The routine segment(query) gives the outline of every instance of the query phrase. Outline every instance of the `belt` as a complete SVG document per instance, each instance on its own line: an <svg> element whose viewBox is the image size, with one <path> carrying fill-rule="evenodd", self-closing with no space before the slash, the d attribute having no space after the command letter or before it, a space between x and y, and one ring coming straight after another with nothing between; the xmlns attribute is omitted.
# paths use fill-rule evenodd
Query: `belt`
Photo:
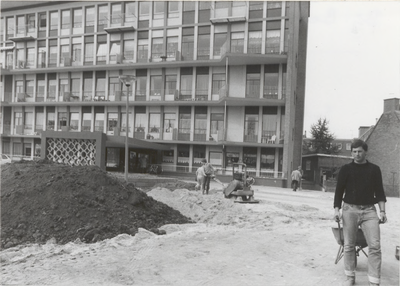
<svg viewBox="0 0 400 286"><path fill-rule="evenodd" d="M353 207L361 210L366 209L373 207L375 206L373 204L365 205L357 205L345 203L346 204Z"/></svg>

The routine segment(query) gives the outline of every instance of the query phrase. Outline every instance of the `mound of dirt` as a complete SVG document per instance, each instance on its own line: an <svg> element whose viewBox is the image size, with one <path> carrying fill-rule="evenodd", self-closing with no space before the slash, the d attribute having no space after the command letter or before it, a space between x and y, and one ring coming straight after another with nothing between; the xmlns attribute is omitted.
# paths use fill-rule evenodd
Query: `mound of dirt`
<svg viewBox="0 0 400 286"><path fill-rule="evenodd" d="M192 223L190 219L165 204L155 200L136 188L132 184L128 184L102 170L96 166L72 167L46 161L38 161L7 164L2 166L1 175L1 248L6 248L27 243L44 243L51 239L55 239L57 243L64 244L79 239L85 242L94 242L126 233L132 235L136 234L139 228L144 228L158 234L163 234L158 228L166 224L173 224Z"/></svg>

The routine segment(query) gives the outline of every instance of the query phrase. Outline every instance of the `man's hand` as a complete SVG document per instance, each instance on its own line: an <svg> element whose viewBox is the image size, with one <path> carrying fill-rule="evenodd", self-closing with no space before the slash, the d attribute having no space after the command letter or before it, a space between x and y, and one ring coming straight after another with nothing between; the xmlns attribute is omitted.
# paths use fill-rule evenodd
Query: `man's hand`
<svg viewBox="0 0 400 286"><path fill-rule="evenodd" d="M334 216L334 220L337 222L340 222L341 218L341 214L339 210L340 209L335 208Z"/></svg>
<svg viewBox="0 0 400 286"><path fill-rule="evenodd" d="M380 223L383 224L387 222L387 217L385 212L381 212L380 215Z"/></svg>

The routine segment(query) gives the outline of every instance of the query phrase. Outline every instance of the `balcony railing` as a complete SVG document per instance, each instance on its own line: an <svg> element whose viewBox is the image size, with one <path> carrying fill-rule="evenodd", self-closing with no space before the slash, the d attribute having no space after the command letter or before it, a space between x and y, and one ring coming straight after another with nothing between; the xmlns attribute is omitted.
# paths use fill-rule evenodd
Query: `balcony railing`
<svg viewBox="0 0 400 286"><path fill-rule="evenodd" d="M273 144L277 143L277 141L276 130L263 130L262 132L261 143Z"/></svg>
<svg viewBox="0 0 400 286"><path fill-rule="evenodd" d="M247 142L258 142L258 135L254 134L250 135L244 135L244 141ZM246 130L245 133L247 133Z"/></svg>
<svg viewBox="0 0 400 286"><path fill-rule="evenodd" d="M278 99L278 86L264 86L263 97L263 98L270 99Z"/></svg>
<svg viewBox="0 0 400 286"><path fill-rule="evenodd" d="M205 142L206 140L206 131L208 130L204 129L195 129L194 137L194 141L201 141Z"/></svg>

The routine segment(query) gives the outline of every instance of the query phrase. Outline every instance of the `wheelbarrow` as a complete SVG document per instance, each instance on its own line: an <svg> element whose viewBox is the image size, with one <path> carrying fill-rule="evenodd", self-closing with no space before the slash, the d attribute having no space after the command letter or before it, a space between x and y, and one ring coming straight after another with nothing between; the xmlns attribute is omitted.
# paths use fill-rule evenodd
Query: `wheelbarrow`
<svg viewBox="0 0 400 286"><path fill-rule="evenodd" d="M336 240L339 245L339 249L336 257L335 264L337 264L344 255L344 240L343 229L340 224L340 222L338 222L338 227L332 227L332 231ZM363 252L366 257L369 257L366 253L363 248L367 247L368 245L361 229L362 228L358 228L356 241L355 246L355 254L356 252L355 261L355 266L357 266L357 258L359 255L360 251Z"/></svg>

